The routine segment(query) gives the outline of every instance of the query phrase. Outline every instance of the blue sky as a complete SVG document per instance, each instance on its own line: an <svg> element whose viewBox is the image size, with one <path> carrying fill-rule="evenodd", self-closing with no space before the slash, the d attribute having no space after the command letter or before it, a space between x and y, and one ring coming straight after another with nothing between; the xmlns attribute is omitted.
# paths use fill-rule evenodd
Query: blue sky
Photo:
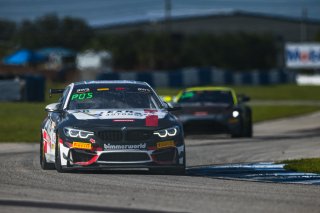
<svg viewBox="0 0 320 213"><path fill-rule="evenodd" d="M163 18L164 14L164 0L0 0L0 18L4 18L18 22L24 19L33 19L48 13L55 13L62 17L65 16L71 16L83 18L91 25L99 25L140 20L150 20ZM320 20L320 0L171 0L172 4L172 16L195 15L213 13L226 12L238 10L291 17L301 17L302 8L306 8L308 12L308 18Z"/></svg>

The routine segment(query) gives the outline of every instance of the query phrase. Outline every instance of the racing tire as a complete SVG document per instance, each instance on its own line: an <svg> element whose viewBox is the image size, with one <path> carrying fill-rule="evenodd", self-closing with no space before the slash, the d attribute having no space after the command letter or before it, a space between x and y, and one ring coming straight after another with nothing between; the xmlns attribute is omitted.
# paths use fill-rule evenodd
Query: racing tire
<svg viewBox="0 0 320 213"><path fill-rule="evenodd" d="M159 168L153 168L148 170L152 172L153 173L159 174L158 173L162 174L175 175L182 176L186 174L186 157L184 153L184 161L182 166L174 168L167 169ZM184 152L185 154L185 151Z"/></svg>
<svg viewBox="0 0 320 213"><path fill-rule="evenodd" d="M166 174L167 172L167 174L176 175L182 176L186 174L186 155L185 148L184 146L183 157L183 163L182 167L178 167L173 169L167 170ZM177 162L178 164L178 159Z"/></svg>
<svg viewBox="0 0 320 213"><path fill-rule="evenodd" d="M245 127L243 123L241 126L241 128L240 132L235 133L231 133L231 138L239 138L244 137L244 135Z"/></svg>
<svg viewBox="0 0 320 213"><path fill-rule="evenodd" d="M252 116L250 112L247 124L245 130L244 137L252 138L253 134L253 129L252 120Z"/></svg>
<svg viewBox="0 0 320 213"><path fill-rule="evenodd" d="M247 111L248 115L248 118L246 122L242 120L245 120L243 119L242 119L241 129L239 133L231 133L231 137L234 138L251 138L253 134L252 116L251 110L248 109Z"/></svg>
<svg viewBox="0 0 320 213"><path fill-rule="evenodd" d="M186 174L186 170L185 167L178 167L180 168L168 169L164 170L165 173L171 175L175 175L182 176Z"/></svg>
<svg viewBox="0 0 320 213"><path fill-rule="evenodd" d="M43 170L51 170L55 169L55 167L54 163L48 163L45 156L44 149L44 144L42 135L41 134L40 145L40 165Z"/></svg>
<svg viewBox="0 0 320 213"><path fill-rule="evenodd" d="M62 167L61 163L60 148L60 144L57 138L56 142L55 151L55 167L57 171L57 172L61 173L65 173L67 171Z"/></svg>

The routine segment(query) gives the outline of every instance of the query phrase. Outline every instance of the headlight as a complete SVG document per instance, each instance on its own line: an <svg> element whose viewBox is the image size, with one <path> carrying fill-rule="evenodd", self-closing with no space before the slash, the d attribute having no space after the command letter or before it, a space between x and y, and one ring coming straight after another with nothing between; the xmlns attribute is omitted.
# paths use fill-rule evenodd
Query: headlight
<svg viewBox="0 0 320 213"><path fill-rule="evenodd" d="M162 138L168 137L172 137L176 135L177 135L178 131L179 131L179 127L175 126L176 127L170 127L172 128L165 129L154 131L154 135L157 135Z"/></svg>
<svg viewBox="0 0 320 213"><path fill-rule="evenodd" d="M240 111L233 111L232 114L233 117L236 118L238 117L240 113L238 112Z"/></svg>
<svg viewBox="0 0 320 213"><path fill-rule="evenodd" d="M76 138L80 138L85 139L89 137L89 136L93 136L94 134L93 132L81 130L68 127L65 127L64 130L65 135L69 137Z"/></svg>

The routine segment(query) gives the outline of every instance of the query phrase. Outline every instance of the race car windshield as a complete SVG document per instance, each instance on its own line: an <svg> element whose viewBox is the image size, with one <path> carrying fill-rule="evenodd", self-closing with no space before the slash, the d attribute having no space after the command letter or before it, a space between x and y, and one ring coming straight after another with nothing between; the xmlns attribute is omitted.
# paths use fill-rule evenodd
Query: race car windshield
<svg viewBox="0 0 320 213"><path fill-rule="evenodd" d="M155 94L148 88L139 88L131 87L131 88L119 86L120 87L113 87L77 88L74 89L70 97L68 109L72 110L79 109L130 109L134 108L153 109L161 108L161 104Z"/></svg>
<svg viewBox="0 0 320 213"><path fill-rule="evenodd" d="M178 101L178 103L189 103L206 102L210 103L227 104L233 104L233 97L231 92L229 91L185 91L181 96Z"/></svg>

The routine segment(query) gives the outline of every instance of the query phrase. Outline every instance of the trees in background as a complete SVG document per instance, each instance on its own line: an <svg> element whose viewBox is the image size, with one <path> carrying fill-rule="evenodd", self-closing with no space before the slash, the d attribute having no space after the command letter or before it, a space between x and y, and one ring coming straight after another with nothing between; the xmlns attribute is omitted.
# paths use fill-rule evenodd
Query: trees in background
<svg viewBox="0 0 320 213"><path fill-rule="evenodd" d="M241 70L260 69L268 69L276 66L277 49L276 48L276 41L272 35L259 35L239 33L235 34L229 34L216 36L211 34L205 34L189 35L185 36L181 35L161 33L153 33L133 32L129 34L119 35L100 35L94 38L88 46L97 49L109 49L113 54L115 69L133 69L137 70L160 69L175 69L183 67L197 67L214 66L229 69Z"/></svg>
<svg viewBox="0 0 320 213"><path fill-rule="evenodd" d="M11 21L5 20L1 20L0 18L0 57L4 56L4 55L8 54L8 53L10 49L13 45L12 41L11 41L15 34L17 29L16 23Z"/></svg>
<svg viewBox="0 0 320 213"><path fill-rule="evenodd" d="M0 20L0 42L4 45L9 49L22 48L38 49L39 48L51 46L61 46L69 48L76 50L80 50L84 45L88 43L93 36L94 32L92 28L88 26L86 22L81 19L68 17L60 18L54 14L50 14L36 19L34 21L26 20L19 24L16 24L13 22L5 20Z"/></svg>
<svg viewBox="0 0 320 213"><path fill-rule="evenodd" d="M15 39L22 47L34 49L35 48L45 47L50 46L61 46L74 49L79 50L92 38L93 34L93 29L86 24L86 22L81 19L67 17L61 18L55 15L46 15L46 16L39 18L34 21L27 20L22 22L18 29L16 34Z"/></svg>
<svg viewBox="0 0 320 213"><path fill-rule="evenodd" d="M34 21L26 20L17 25L13 22L7 21L0 21L0 43L1 47L0 56L17 48L24 48L37 49L45 47L49 47L60 46L77 50L82 50L90 48L100 50L100 49L112 51L114 62L115 70L168 70L177 69L185 67L198 67L215 66L220 68L237 70L266 69L272 68L276 66L277 49L276 45L277 41L272 35L261 35L240 33L220 35L204 34L185 35L175 34L169 34L164 32L150 33L137 31L126 34L95 34L94 29L87 25L86 22L80 19L67 17L61 18L55 15L48 15L35 19Z"/></svg>
<svg viewBox="0 0 320 213"><path fill-rule="evenodd" d="M16 23L11 21L5 20L0 20L0 42L4 42L9 40L13 37L15 33L17 28Z"/></svg>

